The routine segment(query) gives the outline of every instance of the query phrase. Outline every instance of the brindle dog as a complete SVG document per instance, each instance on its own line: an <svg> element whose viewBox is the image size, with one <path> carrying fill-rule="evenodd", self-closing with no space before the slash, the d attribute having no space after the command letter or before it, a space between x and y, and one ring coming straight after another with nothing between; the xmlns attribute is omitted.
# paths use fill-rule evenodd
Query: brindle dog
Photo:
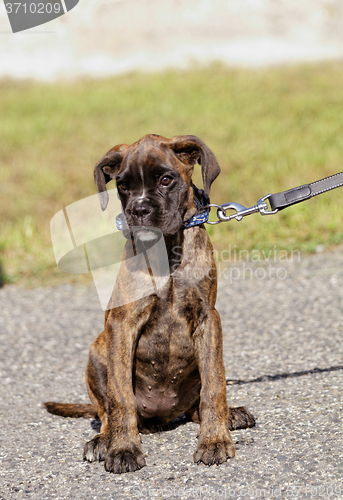
<svg viewBox="0 0 343 500"><path fill-rule="evenodd" d="M169 259L170 275L165 285L151 294L133 302L107 310L105 316L105 329L91 345L86 373L86 383L92 405L45 403L49 412L59 415L77 417L100 417L102 431L84 446L84 459L90 461L103 460L107 471L118 473L134 471L145 465L139 432L151 432L165 427L170 421L184 413L192 420L199 423L198 443L194 456L194 462L210 465L222 463L236 454L229 430L251 427L255 424L254 417L243 407L230 409L227 403L220 317L215 308L217 288L216 271L211 244L203 224L181 229L182 223L197 213L192 176L194 166L198 161L201 165L205 195L209 194L211 184L219 174L220 168L211 150L195 136L177 136L169 139L151 133L132 145L118 145L113 148L97 163L94 174L102 209L105 210L109 199L105 184L115 178L128 228L136 227L136 241L145 246L156 238L156 228L163 233ZM130 286L127 260L123 260L117 278L116 293L130 301ZM142 273L141 282L152 279L149 273Z"/></svg>

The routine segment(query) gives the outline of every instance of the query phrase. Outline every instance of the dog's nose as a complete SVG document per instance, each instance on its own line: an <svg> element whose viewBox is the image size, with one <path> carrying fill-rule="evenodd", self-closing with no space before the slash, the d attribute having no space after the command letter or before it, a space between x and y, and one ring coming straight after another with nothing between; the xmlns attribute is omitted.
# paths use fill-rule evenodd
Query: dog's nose
<svg viewBox="0 0 343 500"><path fill-rule="evenodd" d="M144 204L136 204L132 209L132 214L138 217L142 218L148 215L152 212L152 208L148 205Z"/></svg>

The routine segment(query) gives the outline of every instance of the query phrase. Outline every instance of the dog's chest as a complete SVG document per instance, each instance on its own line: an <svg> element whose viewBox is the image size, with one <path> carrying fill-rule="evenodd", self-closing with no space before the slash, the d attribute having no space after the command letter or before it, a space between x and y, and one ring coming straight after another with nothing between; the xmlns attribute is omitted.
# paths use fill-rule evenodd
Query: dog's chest
<svg viewBox="0 0 343 500"><path fill-rule="evenodd" d="M178 378L177 374L186 369L194 360L193 340L192 336L199 321L194 316L193 306L186 303L177 303L168 308L163 301L157 300L157 304L148 321L142 329L138 342L135 356L137 369L143 374L156 379L162 382L166 378L174 377Z"/></svg>
<svg viewBox="0 0 343 500"><path fill-rule="evenodd" d="M142 330L135 353L134 386L139 412L146 417L154 416L170 418L174 418L178 411L184 411L185 399L191 396L190 391L196 389L199 376L196 363L193 342L193 335L201 319L202 302L196 291L187 289L170 295L168 299L155 297L154 309L149 320Z"/></svg>

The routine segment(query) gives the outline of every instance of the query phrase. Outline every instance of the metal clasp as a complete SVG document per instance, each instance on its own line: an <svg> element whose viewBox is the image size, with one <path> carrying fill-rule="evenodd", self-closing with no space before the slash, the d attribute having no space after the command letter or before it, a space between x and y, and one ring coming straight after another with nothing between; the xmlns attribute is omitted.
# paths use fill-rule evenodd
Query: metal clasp
<svg viewBox="0 0 343 500"><path fill-rule="evenodd" d="M251 207L247 208L242 205L238 203L232 202L221 205L216 205L214 204L208 205L208 207L213 206L217 207L217 213L218 221L208 223L212 224L216 224L221 222L228 221L235 219L240 222L245 216L253 214L258 212L262 215L270 215L274 214L278 212L278 210L268 210L268 206L266 200L272 195L269 194L258 200L257 204ZM227 210L232 209L236 211L236 213L230 215L226 215Z"/></svg>
<svg viewBox="0 0 343 500"><path fill-rule="evenodd" d="M247 208L240 204L235 202L223 204L217 211L217 216L220 221L229 221L235 219L240 222L245 216L253 214L258 212L262 215L269 215L277 213L277 209L273 211L269 210L268 212L268 206L265 200L269 199L270 194L269 194L258 200L257 204L251 207ZM230 209L236 210L237 213L226 216L226 211Z"/></svg>
<svg viewBox="0 0 343 500"><path fill-rule="evenodd" d="M238 221L242 220L244 216L246 216L258 212L259 210L257 205L253 206L254 207L247 208L240 204L233 202L223 204L221 208L218 208L217 213L218 219L223 222L228 221L235 219ZM226 213L228 209L232 209L236 211L236 213L227 216Z"/></svg>
<svg viewBox="0 0 343 500"><path fill-rule="evenodd" d="M272 215L277 213L278 211L278 209L272 210L268 210L268 205L264 202L273 194L269 194L258 200L257 205L259 209L260 214L263 215Z"/></svg>

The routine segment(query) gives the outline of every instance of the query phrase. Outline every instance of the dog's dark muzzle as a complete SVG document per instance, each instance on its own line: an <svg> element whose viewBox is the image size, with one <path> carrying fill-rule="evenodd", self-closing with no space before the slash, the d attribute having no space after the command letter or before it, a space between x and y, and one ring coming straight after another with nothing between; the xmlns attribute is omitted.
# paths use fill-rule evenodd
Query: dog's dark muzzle
<svg viewBox="0 0 343 500"><path fill-rule="evenodd" d="M131 222L132 225L141 226L149 225L153 225L151 221L153 216L156 211L153 206L147 203L136 203L131 207L127 207L126 212L127 219Z"/></svg>

